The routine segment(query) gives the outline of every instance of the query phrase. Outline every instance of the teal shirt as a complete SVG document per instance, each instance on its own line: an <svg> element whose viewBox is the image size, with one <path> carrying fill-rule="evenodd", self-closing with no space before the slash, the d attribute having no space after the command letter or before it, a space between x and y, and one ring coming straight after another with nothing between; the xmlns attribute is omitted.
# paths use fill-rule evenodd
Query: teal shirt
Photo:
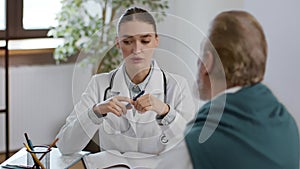
<svg viewBox="0 0 300 169"><path fill-rule="evenodd" d="M278 101L272 93L265 85L259 83L255 85L243 88L235 93L227 93L225 107L221 119L216 129L209 139L200 144L198 141L201 130L207 118L207 115L210 108L210 102L206 103L199 111L194 122L189 123L187 127L185 140L187 144L188 148L194 168L199 169L299 169L299 136L297 126L293 118L283 105ZM218 122L214 120L207 120L208 126Z"/></svg>

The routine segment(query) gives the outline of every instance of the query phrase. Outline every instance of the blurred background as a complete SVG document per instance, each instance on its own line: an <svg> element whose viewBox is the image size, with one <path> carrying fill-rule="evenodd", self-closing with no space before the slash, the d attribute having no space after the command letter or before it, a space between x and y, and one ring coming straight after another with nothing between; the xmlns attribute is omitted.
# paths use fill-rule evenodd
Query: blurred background
<svg viewBox="0 0 300 169"><path fill-rule="evenodd" d="M9 123L6 123L6 114L4 110L0 115L0 152L4 153L6 149L6 124L9 124L9 151L15 151L21 148L24 141L23 133L27 132L35 144L48 144L52 141L68 115L72 111L74 103L78 101L80 94L85 87L95 68L89 65L79 66L76 61L78 53L59 61L54 59L54 53L56 48L64 43L64 34L59 37L49 37L48 31L56 27L62 22L55 19L56 15L61 9L62 5L61 0L0 0L0 46L4 49L0 51L0 109L6 110L6 93L9 94L8 118ZM161 35L161 43L156 55L159 62L167 70L184 75L192 87L195 80L197 55L200 49L200 45L205 36L211 20L221 11L233 9L245 10L254 15L263 26L268 42L268 54L267 69L264 81L294 116L299 126L300 122L300 105L297 98L300 94L299 90L300 82L299 74L300 70L298 63L300 63L299 51L300 27L300 1L296 0L266 0L262 1L254 0L167 0L168 7L163 9L166 14L165 19L158 24L158 30ZM4 59L6 45L9 56L9 90L6 92L6 76ZM115 18L119 17L117 12Z"/></svg>

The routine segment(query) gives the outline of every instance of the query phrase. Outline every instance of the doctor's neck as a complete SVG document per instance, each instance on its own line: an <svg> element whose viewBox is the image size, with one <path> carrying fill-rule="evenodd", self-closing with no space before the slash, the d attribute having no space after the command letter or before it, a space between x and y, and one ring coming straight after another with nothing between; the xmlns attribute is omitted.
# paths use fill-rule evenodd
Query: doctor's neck
<svg viewBox="0 0 300 169"><path fill-rule="evenodd" d="M151 69L150 65L149 67L138 70L139 71L126 67L126 72L130 79L134 84L138 84L144 81L148 75Z"/></svg>

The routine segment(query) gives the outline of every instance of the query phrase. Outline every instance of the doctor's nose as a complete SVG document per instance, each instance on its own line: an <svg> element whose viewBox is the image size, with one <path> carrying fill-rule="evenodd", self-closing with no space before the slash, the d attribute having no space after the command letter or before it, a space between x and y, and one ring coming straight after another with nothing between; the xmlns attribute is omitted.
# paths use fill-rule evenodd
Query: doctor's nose
<svg viewBox="0 0 300 169"><path fill-rule="evenodd" d="M138 54L138 53L142 52L143 48L141 42L137 41L136 41L133 46L133 52L134 54Z"/></svg>

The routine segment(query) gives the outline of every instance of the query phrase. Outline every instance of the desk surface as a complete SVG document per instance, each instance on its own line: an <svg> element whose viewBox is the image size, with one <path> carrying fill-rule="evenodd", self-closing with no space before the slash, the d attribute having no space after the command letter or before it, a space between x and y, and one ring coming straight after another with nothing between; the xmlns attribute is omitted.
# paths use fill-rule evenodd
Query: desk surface
<svg viewBox="0 0 300 169"><path fill-rule="evenodd" d="M69 155L62 155L57 148L52 148L50 155L50 168L53 169L57 169L68 168L80 160L84 155L89 154L89 152L83 151L75 154ZM27 152L25 148L20 149L18 152L8 159L1 164L0 169L4 168L2 167L1 166L8 164L14 164L14 165L18 164L18 165L22 164L22 165L26 164L26 154Z"/></svg>

